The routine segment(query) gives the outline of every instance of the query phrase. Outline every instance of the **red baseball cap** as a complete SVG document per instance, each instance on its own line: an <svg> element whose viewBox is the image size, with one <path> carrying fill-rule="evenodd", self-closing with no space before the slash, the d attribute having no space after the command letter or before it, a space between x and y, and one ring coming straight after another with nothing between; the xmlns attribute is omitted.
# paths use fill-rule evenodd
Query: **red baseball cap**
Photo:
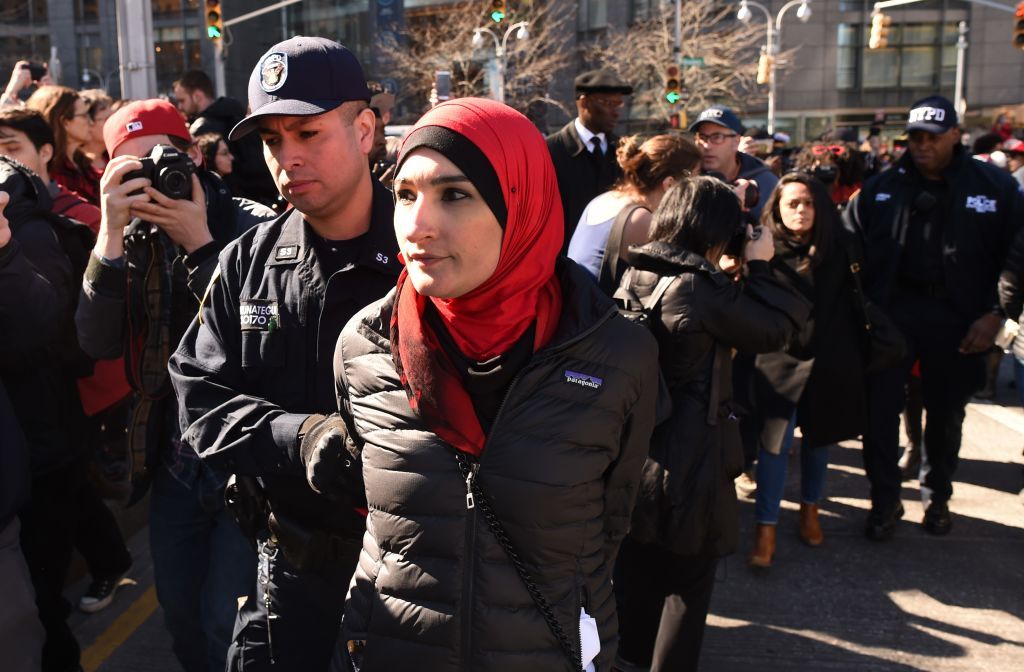
<svg viewBox="0 0 1024 672"><path fill-rule="evenodd" d="M190 144L193 140L184 119L174 105L162 99L149 99L128 104L117 111L106 120L103 130L104 141L108 154L113 156L116 149L126 141L138 137L157 135L166 135L179 138Z"/></svg>
<svg viewBox="0 0 1024 672"><path fill-rule="evenodd" d="M1004 152L1017 153L1024 153L1024 142L1015 138L1011 138L1008 140L1004 141L1002 147Z"/></svg>

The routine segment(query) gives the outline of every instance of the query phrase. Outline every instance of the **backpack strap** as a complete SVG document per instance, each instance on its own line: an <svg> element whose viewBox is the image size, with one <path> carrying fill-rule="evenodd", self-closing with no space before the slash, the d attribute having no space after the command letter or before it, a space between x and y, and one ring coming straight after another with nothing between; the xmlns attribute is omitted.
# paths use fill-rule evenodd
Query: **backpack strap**
<svg viewBox="0 0 1024 672"><path fill-rule="evenodd" d="M645 206L635 203L631 203L620 210L614 219L609 233L599 269L598 278L598 284L607 295L611 295L615 292L621 278L620 266L619 264L625 225L633 213Z"/></svg>

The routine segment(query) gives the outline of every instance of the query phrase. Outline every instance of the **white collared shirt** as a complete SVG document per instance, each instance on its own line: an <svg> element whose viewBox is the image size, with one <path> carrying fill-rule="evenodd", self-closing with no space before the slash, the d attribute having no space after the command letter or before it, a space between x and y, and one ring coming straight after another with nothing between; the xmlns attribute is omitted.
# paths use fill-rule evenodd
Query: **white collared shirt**
<svg viewBox="0 0 1024 672"><path fill-rule="evenodd" d="M581 141L588 151L593 151L593 145L592 138L596 136L600 140L602 152L607 154L608 150L607 138L603 132L595 134L584 126L578 117L574 119L574 124Z"/></svg>

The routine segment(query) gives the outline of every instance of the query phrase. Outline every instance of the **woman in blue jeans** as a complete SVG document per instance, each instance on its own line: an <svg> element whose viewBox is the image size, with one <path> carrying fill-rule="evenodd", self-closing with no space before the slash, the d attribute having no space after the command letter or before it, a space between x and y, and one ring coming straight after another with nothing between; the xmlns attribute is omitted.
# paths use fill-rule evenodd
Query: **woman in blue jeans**
<svg viewBox="0 0 1024 672"><path fill-rule="evenodd" d="M757 355L747 395L748 414L742 419L742 434L748 449L757 453L756 540L748 561L752 567L765 568L772 564L789 455L796 426L801 427L801 491L799 536L808 546L819 546L824 539L818 516L818 503L822 498L828 463L828 446L861 433L865 408L861 324L850 271L849 241L823 183L805 173L791 173L783 177L771 195L762 214L762 225L772 231L776 249L771 264L774 275L814 304L811 317L782 351Z"/></svg>

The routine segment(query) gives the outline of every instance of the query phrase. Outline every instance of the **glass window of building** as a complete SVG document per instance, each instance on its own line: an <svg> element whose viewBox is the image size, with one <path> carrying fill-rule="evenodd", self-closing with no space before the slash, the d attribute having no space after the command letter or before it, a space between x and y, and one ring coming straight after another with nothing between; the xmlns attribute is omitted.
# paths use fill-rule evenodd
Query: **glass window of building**
<svg viewBox="0 0 1024 672"><path fill-rule="evenodd" d="M608 4L608 0L580 0L578 12L578 30L584 31L596 30L606 28L608 24L607 14Z"/></svg>
<svg viewBox="0 0 1024 672"><path fill-rule="evenodd" d="M922 89L951 86L955 76L957 27L955 23L892 24L888 37L888 47L879 49L867 49L866 42L870 27L848 23L838 25L837 44L837 88L841 90L866 89Z"/></svg>

